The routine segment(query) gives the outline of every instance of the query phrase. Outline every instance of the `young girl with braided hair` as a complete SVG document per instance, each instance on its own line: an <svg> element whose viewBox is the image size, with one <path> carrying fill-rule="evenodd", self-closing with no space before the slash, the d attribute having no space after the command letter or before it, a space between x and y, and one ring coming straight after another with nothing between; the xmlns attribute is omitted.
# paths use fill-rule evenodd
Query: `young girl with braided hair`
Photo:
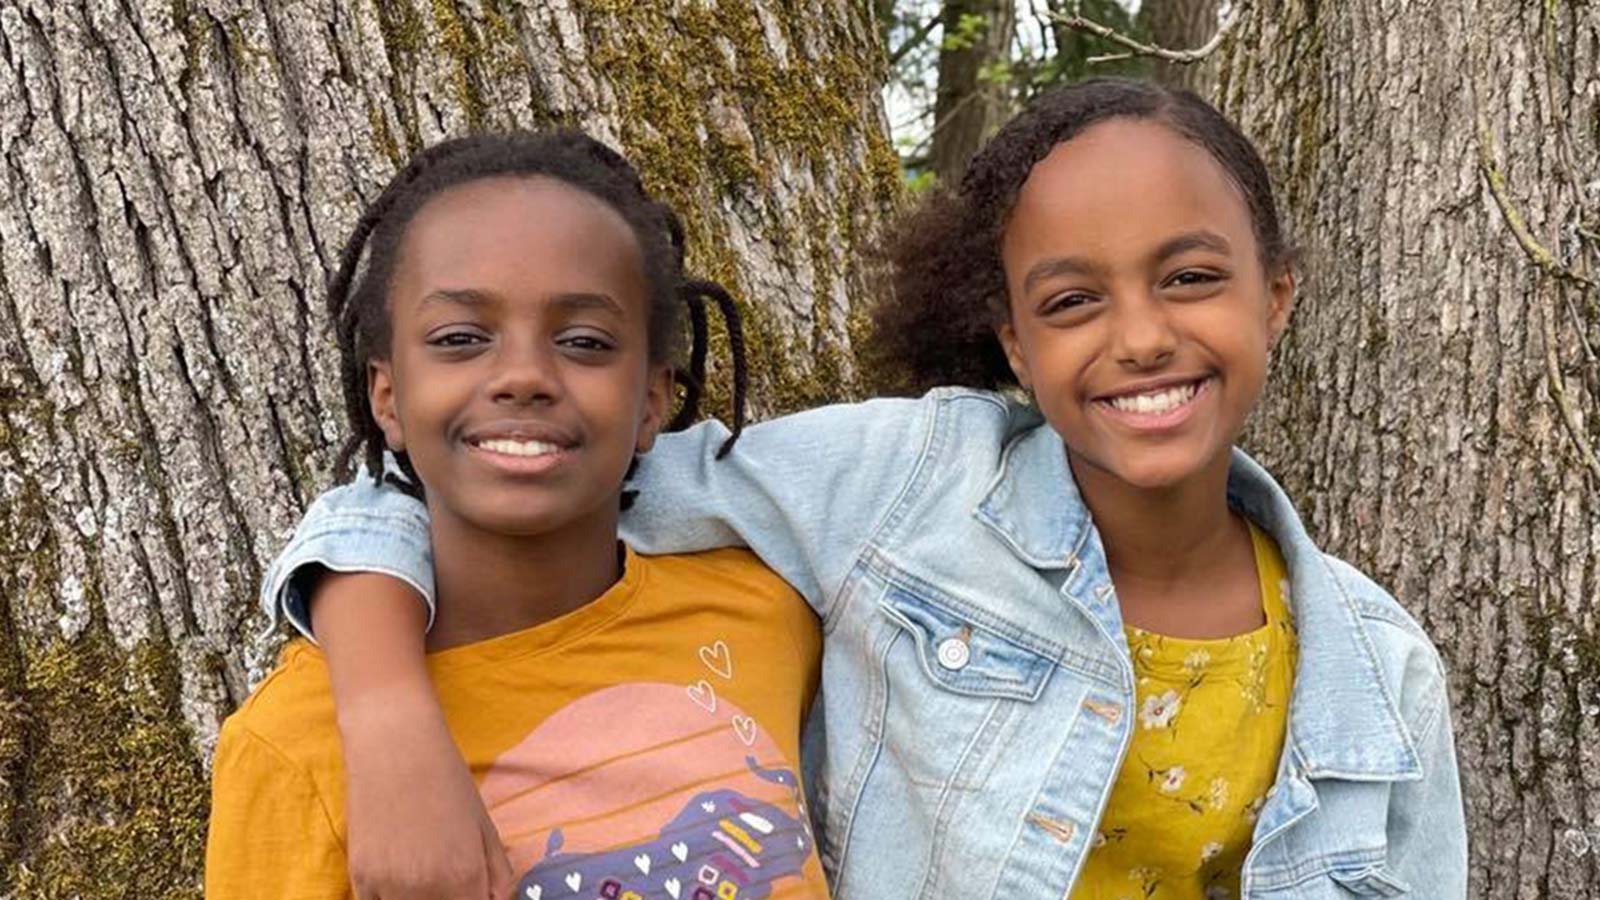
<svg viewBox="0 0 1600 900"><path fill-rule="evenodd" d="M876 348L918 388L944 384L919 397L822 408L750 427L723 462L712 464L727 432L714 422L664 437L639 467L640 501L621 524L636 546L672 552L747 545L800 592L824 620L823 688L807 734L805 762L821 856L838 898L1321 898L1465 895L1465 828L1442 663L1421 628L1383 588L1318 549L1272 476L1233 445L1259 395L1295 299L1296 275L1262 158L1232 123L1194 94L1138 82L1096 79L1040 95L981 150L959 184L935 190L896 232L894 293L878 307ZM264 601L300 616L312 590L319 636L360 643L375 671L340 694L342 709L380 709L383 683L420 667L420 654L371 631L435 607L426 557L361 548L416 540L416 504L397 491L358 485L335 493L344 516L314 512L269 575ZM422 826L406 811L384 829L395 843L426 850L447 840L451 822ZM405 752L442 784L461 764L431 746ZM367 573L313 583L295 576L326 555ZM411 732L411 713L372 716L357 732L396 736ZM682 898L664 887L640 896Z"/></svg>
<svg viewBox="0 0 1600 900"><path fill-rule="evenodd" d="M706 363L707 304L725 314L733 357L735 410L743 408L742 334L732 300L720 286L684 276L683 231L673 211L649 198L632 167L610 149L575 130L474 136L420 152L359 220L328 291L352 433L343 459L365 459L358 481L408 497L417 544L389 544L389 554L427 554L435 567L428 585L442 603L424 643L422 623L408 624L422 668L416 682L390 681L390 697L423 692L435 712L403 739L440 741L466 762L457 784L390 783L383 759L408 753L404 741L379 750L364 742L359 710L335 709L335 689L364 677L361 648L329 626L328 657L304 640L291 644L276 668L223 727L216 758L206 877L208 898L395 897L413 889L403 861L372 841L395 790L441 798L440 820L461 812L473 868L452 894L635 896L738 888L744 896L827 897L799 791L797 743L820 661L816 621L802 600L746 550L646 558L617 541L617 518L634 496L623 483L661 431L671 405L685 307L693 339L676 428L695 417ZM344 513L332 496L317 508L336 518ZM734 446L737 428L712 455ZM342 569L331 555L319 567Z"/></svg>

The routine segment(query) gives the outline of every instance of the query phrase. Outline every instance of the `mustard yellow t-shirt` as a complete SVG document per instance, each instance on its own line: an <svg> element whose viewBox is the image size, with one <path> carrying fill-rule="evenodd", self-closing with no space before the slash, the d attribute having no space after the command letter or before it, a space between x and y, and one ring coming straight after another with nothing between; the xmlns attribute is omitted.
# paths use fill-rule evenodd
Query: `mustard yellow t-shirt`
<svg viewBox="0 0 1600 900"><path fill-rule="evenodd" d="M1252 524L1251 531L1266 623L1256 631L1220 640L1183 640L1126 627L1135 672L1138 709L1134 734L1072 900L1219 900L1239 897L1241 866L1250 847L1256 815L1275 779L1284 738L1296 659L1296 638L1287 605L1290 588L1283 559L1273 541Z"/></svg>
<svg viewBox="0 0 1600 900"><path fill-rule="evenodd" d="M429 655L427 665L447 720L506 847L516 876L518 900L827 898L826 887L802 801L798 768L800 731L819 676L820 632L813 613L791 588L746 551L649 558L628 554L623 578L605 594L577 611L527 630ZM223 727L216 758L205 879L208 899L351 897L345 862L344 770L325 658L306 641L288 646L279 665Z"/></svg>

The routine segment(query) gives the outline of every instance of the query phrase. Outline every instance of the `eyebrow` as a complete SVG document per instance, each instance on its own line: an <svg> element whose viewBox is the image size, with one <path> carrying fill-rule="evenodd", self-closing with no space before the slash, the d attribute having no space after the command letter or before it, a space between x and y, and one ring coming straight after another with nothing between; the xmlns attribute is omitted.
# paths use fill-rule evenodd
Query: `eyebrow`
<svg viewBox="0 0 1600 900"><path fill-rule="evenodd" d="M1023 284L1023 292L1027 293L1039 282L1058 276L1091 274L1098 271L1098 267L1080 257L1055 257L1043 260L1031 267L1025 276Z"/></svg>
<svg viewBox="0 0 1600 900"><path fill-rule="evenodd" d="M625 316L623 308L616 300L605 294L589 292L564 292L549 297L551 303L569 309L602 309L619 316ZM439 304L455 304L467 306L482 306L496 301L498 297L492 293L470 288L458 289L435 289L422 298L422 305Z"/></svg>
<svg viewBox="0 0 1600 900"><path fill-rule="evenodd" d="M1151 257L1154 262L1161 262L1190 250L1207 250L1224 255L1231 254L1231 245L1223 236L1211 231L1202 229L1178 235L1162 243Z"/></svg>
<svg viewBox="0 0 1600 900"><path fill-rule="evenodd" d="M1159 263L1190 250L1207 250L1225 255L1231 254L1231 246L1225 238L1212 231L1202 229L1177 235L1160 244L1151 256L1152 262ZM1058 276L1095 274L1100 268L1092 262L1080 257L1067 256L1045 259L1032 266L1024 277L1023 292L1027 293L1039 282Z"/></svg>

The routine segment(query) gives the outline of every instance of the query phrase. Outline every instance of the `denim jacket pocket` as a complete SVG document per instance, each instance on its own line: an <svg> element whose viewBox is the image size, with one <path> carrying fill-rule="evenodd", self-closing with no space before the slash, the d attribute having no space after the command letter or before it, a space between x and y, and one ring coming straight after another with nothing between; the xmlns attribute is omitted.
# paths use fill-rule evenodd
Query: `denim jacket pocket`
<svg viewBox="0 0 1600 900"><path fill-rule="evenodd" d="M1392 875L1381 862L1358 869L1334 869L1329 874L1332 880L1347 892L1349 896L1368 898L1384 898L1403 897L1412 893L1409 885Z"/></svg>
<svg viewBox="0 0 1600 900"><path fill-rule="evenodd" d="M889 586L880 608L896 632L886 644L884 664L889 686L885 750L903 770L906 780L922 788L981 789L994 763L1011 739L1028 706L1041 696L1055 666L1053 661L1013 642L993 630L967 621L957 612L899 586Z"/></svg>

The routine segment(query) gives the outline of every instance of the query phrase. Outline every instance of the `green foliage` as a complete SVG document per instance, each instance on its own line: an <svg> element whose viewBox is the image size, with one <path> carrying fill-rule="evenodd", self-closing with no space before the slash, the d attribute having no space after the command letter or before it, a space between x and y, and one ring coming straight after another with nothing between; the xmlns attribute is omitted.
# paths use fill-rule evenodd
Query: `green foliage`
<svg viewBox="0 0 1600 900"><path fill-rule="evenodd" d="M1124 5L1130 0L1018 0L1016 26L1008 40L1006 57L985 65L978 78L981 85L1000 87L1016 107L1052 86L1096 76L1148 77L1153 69L1147 59L1137 59L1090 63L1092 58L1123 53L1125 48L1103 38L1071 29L1053 18L1074 14L1109 27L1135 40L1148 41L1145 24ZM891 121L908 188L914 191L926 189L933 181L926 171L929 137L938 124L933 121L940 53L971 48L985 33L989 23L983 15L963 14L956 29L946 34L937 26L943 6L938 0L875 0L877 19L890 66L888 84L891 95ZM1147 4L1164 0L1143 0Z"/></svg>
<svg viewBox="0 0 1600 900"><path fill-rule="evenodd" d="M946 31L941 40L940 45L941 51L957 51L973 47L986 31L988 26L985 16L979 14L965 13L959 18L957 26L953 31Z"/></svg>

